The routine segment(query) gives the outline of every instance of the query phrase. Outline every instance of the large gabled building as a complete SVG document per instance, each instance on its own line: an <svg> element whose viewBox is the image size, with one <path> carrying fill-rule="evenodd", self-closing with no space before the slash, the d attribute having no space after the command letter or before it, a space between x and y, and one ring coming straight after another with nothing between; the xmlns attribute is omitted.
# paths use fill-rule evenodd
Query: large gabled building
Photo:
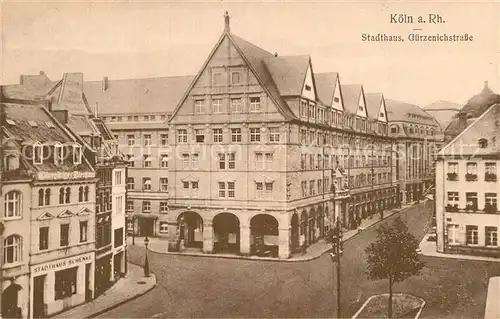
<svg viewBox="0 0 500 319"><path fill-rule="evenodd" d="M310 56L279 56L266 51L231 33L229 26L229 17L226 13L224 32L169 119L169 141L173 154L169 169L169 214L160 217L160 223L168 224L170 241L180 242L181 247L196 247L208 253L229 251L244 254L266 254L287 258L292 253L322 237L338 217L346 227L355 227L356 216L364 217L394 205L396 196L390 171L392 164L389 153L392 141L387 135L387 120L379 120L380 107L374 116L368 117L363 89L360 85L342 86L336 73L324 74L316 78ZM369 164L363 150L372 143L377 145L376 155ZM372 171L373 161L377 161L377 174ZM380 98L378 107L384 104Z"/></svg>

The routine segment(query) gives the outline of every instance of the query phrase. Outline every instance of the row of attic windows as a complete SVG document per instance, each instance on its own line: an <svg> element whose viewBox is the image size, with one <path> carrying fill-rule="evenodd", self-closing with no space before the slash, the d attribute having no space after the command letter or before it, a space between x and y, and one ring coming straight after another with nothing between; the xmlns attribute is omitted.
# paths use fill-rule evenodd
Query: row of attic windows
<svg viewBox="0 0 500 319"><path fill-rule="evenodd" d="M40 124L34 121L28 121L28 124L32 127L38 127L39 125ZM10 119L6 119L7 124L11 125L16 126L16 122L14 120ZM45 125L50 128L55 128L54 124L51 122L45 122Z"/></svg>
<svg viewBox="0 0 500 319"><path fill-rule="evenodd" d="M45 145L37 141L33 146L33 153L32 158L33 164L38 165L42 164L44 160L52 158L55 165L59 165L63 163L64 159L68 158L70 155L73 164L77 165L82 163L82 150L81 146L77 144L69 145L64 145L58 142L53 145ZM70 153L70 148L72 150Z"/></svg>

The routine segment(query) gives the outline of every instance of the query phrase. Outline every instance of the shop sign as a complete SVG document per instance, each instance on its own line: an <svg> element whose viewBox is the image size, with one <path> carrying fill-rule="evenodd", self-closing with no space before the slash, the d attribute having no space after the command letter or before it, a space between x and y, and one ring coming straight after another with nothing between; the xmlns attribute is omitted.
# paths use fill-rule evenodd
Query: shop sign
<svg viewBox="0 0 500 319"><path fill-rule="evenodd" d="M32 274L44 273L51 271L56 271L67 268L75 267L81 264L85 264L93 261L93 253L88 254L80 255L68 258L62 259L48 263L43 264L34 266L31 269Z"/></svg>

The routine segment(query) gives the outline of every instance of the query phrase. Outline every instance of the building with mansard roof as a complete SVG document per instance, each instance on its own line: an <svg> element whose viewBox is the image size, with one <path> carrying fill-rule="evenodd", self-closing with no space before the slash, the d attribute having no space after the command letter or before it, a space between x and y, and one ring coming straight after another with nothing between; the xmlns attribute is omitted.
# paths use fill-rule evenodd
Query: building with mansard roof
<svg viewBox="0 0 500 319"><path fill-rule="evenodd" d="M125 215L126 189L125 185L127 164L118 151L118 143L103 121L97 116L89 105L83 92L83 73L70 73L64 74L62 80L55 82L50 81L42 71L38 76L21 76L21 84L2 87L4 100L26 106L41 103L45 105L48 111L58 118L61 124L76 134L76 138L82 147L82 151L97 175L98 181L92 191L95 195L92 208L87 211L95 216L95 222L90 225L96 230L91 232L93 241L95 239L96 260L92 275L95 271L95 286L91 290L96 297L105 290L126 271L125 240ZM89 197L88 188L80 188L78 192L78 199ZM43 194L38 194L38 199L43 202Z"/></svg>
<svg viewBox="0 0 500 319"><path fill-rule="evenodd" d="M66 117L66 113L56 111L52 113L43 105L35 103L21 104L1 103L2 116L2 183L3 211L1 220L4 226L1 275L2 279L2 316L28 318L50 315L84 302L93 297L95 244L93 240L95 219L93 212L95 204L95 171L84 152L78 135L60 121Z"/></svg>
<svg viewBox="0 0 500 319"><path fill-rule="evenodd" d="M452 254L465 254L495 257L500 257L500 252L498 240L498 230L500 226L500 216L498 212L498 195L499 191L498 174L498 168L500 164L500 104L494 104L487 109L438 153L436 165L436 193L437 251Z"/></svg>

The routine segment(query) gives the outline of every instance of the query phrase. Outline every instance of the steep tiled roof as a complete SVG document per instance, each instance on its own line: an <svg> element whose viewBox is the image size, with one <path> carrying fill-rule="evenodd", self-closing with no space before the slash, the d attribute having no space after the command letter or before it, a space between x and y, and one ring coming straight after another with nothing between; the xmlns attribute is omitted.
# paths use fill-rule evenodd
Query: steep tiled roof
<svg viewBox="0 0 500 319"><path fill-rule="evenodd" d="M500 155L500 144L497 140L500 136L499 132L500 122L500 104L495 104L489 108L485 112L458 135L439 152L439 155L445 155L443 156L454 155ZM479 147L479 140L484 138L487 142L484 148Z"/></svg>
<svg viewBox="0 0 500 319"><path fill-rule="evenodd" d="M1 103L5 111L6 120L12 120L16 124L2 123L5 131L20 145L32 145L37 142L48 145L54 145L58 142L62 144L71 145L75 143L75 136L71 136L55 118L50 115L49 111L40 105ZM68 157L59 165L55 165L51 160L44 160L42 164L33 165L31 161L27 160L23 160L23 165L33 170L48 171L58 171L71 172L75 170L75 166ZM85 160L78 168L79 171L93 171Z"/></svg>
<svg viewBox="0 0 500 319"><path fill-rule="evenodd" d="M316 89L318 95L318 99L327 105L330 106L332 103L337 82L338 74L337 72L329 72L327 73L317 73L314 75L315 79Z"/></svg>
<svg viewBox="0 0 500 319"><path fill-rule="evenodd" d="M263 59L268 68L279 91L282 96L297 96L301 95L305 78L309 64L310 59L309 55L299 55L295 56L273 56Z"/></svg>
<svg viewBox="0 0 500 319"><path fill-rule="evenodd" d="M342 96L344 104L345 110L353 114L356 114L359 104L359 100L362 90L362 85L360 84L342 84L341 86Z"/></svg>
<svg viewBox="0 0 500 319"><path fill-rule="evenodd" d="M291 110L282 97L278 88L272 77L272 76L264 61L266 59L274 56L274 55L247 41L233 34L228 34L237 48L242 54L244 59L248 61L250 67L261 82L261 83L269 93L271 97L277 104L279 110L289 119L297 119L296 115Z"/></svg>
<svg viewBox="0 0 500 319"><path fill-rule="evenodd" d="M94 109L98 102L98 112L102 115L108 114L157 113L172 113L194 77L192 76L177 76L175 77L165 77L138 79L116 80L108 80L107 90L103 90L102 81L93 81L84 83L84 90L85 96L91 109Z"/></svg>
<svg viewBox="0 0 500 319"><path fill-rule="evenodd" d="M432 116L416 105L400 101L385 98L385 101L388 115L388 120L392 122L396 122L401 121L409 122L417 124L438 125Z"/></svg>
<svg viewBox="0 0 500 319"><path fill-rule="evenodd" d="M366 109L367 109L368 117L372 119L378 120L381 103L382 103L383 95L382 93L365 93Z"/></svg>

